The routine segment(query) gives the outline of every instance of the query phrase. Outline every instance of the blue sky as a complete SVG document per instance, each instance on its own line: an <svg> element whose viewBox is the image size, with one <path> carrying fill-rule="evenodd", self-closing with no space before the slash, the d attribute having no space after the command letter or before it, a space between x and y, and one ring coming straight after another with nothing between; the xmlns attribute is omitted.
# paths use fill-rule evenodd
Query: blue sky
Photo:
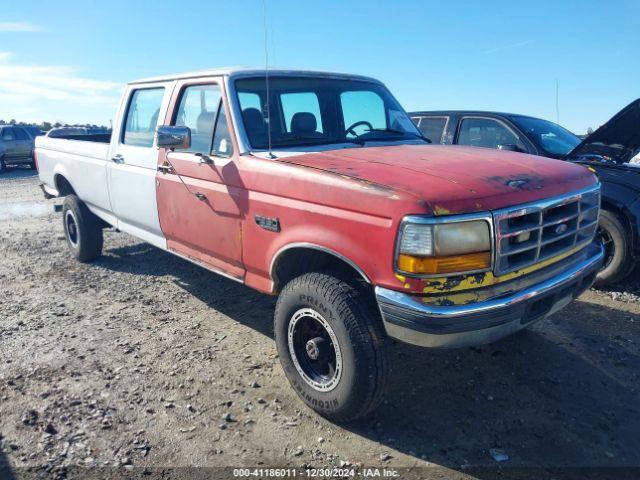
<svg viewBox="0 0 640 480"><path fill-rule="evenodd" d="M371 75L383 80L407 110L467 108L510 111L555 120L555 81L559 82L560 123L579 134L599 125L640 94L640 1L630 1L434 2L423 0L370 1L326 0L311 2L296 0L267 0L270 57L272 66L340 71ZM10 120L106 123L113 117L123 82L139 77L229 65L260 66L264 65L264 42L262 0L102 1L41 1L3 2L0 17L0 119Z"/></svg>

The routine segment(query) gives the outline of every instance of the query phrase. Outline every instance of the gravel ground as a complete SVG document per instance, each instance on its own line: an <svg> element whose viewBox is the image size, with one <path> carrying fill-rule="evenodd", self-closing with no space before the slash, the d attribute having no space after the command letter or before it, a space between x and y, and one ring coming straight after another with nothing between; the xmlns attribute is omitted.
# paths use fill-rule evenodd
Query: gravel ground
<svg viewBox="0 0 640 480"><path fill-rule="evenodd" d="M75 262L67 251L59 215L52 212L53 201L43 201L34 172L16 169L0 177L0 391L0 478L20 478L27 475L86 478L91 472L117 467L119 472L155 473L159 467L280 466L411 468L423 478L489 478L498 472L546 472L548 468L640 467L640 274L636 273L621 289L588 292L560 313L522 333L489 346L452 351L427 351L396 343L392 352L392 383L387 402L369 418L347 426L330 423L303 406L289 386L281 370L272 337L274 299L217 276L114 230L106 232L104 257L88 266ZM174 476L191 477L194 471L172 470Z"/></svg>

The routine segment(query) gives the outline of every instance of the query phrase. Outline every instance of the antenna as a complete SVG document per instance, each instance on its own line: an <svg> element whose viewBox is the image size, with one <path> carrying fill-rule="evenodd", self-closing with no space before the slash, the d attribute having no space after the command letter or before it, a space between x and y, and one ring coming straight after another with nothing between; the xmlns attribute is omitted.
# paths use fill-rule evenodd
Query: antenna
<svg viewBox="0 0 640 480"><path fill-rule="evenodd" d="M267 11L266 0L263 0L263 17L264 39L265 68L266 97L267 121L268 150L268 157L272 159L276 158L272 151L272 138L271 133L270 110L270 101L269 78L269 67L267 27Z"/></svg>
<svg viewBox="0 0 640 480"><path fill-rule="evenodd" d="M558 124L560 123L559 108L559 83L557 77L556 80L556 123Z"/></svg>

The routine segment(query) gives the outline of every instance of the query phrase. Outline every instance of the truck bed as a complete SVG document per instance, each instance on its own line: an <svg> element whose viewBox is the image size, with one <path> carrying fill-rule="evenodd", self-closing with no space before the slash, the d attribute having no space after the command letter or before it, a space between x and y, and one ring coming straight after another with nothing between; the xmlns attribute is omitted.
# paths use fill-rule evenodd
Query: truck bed
<svg viewBox="0 0 640 480"><path fill-rule="evenodd" d="M107 189L107 167L109 160L110 140L110 134L99 134L95 135L79 135L72 138L53 138L44 136L36 137L35 148L39 176L47 193L55 196L66 186L60 184L59 179L64 177L76 192L87 204L94 211L109 211L110 207Z"/></svg>

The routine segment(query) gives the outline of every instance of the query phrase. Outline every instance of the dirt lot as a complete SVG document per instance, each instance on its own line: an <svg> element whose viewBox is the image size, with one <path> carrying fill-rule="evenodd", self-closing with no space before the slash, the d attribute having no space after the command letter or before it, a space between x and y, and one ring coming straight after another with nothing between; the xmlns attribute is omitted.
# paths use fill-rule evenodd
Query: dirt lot
<svg viewBox="0 0 640 480"><path fill-rule="evenodd" d="M215 275L113 230L106 233L104 257L89 265L78 264L68 255L59 216L42 197L34 172L16 169L0 178L0 478L18 478L30 474L84 478L99 467L119 467L121 472L152 472L159 467L276 466L355 466L412 468L424 478L489 478L500 472L530 471L540 479L549 468L640 467L640 276L638 272L620 288L605 292L589 291L562 312L519 335L489 346L453 351L426 351L399 344L394 345L392 385L388 400L372 417L351 425L334 425L304 407L290 388L280 368L272 337L273 299ZM489 451L501 449L509 459L498 463Z"/></svg>

